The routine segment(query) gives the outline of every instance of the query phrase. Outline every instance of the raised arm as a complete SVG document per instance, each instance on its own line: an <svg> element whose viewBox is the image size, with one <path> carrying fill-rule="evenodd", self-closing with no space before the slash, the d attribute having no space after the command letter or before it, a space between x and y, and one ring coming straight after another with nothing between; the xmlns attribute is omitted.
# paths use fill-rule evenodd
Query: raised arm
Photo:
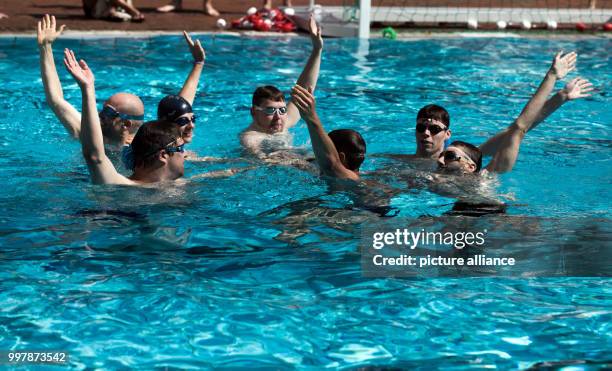
<svg viewBox="0 0 612 371"><path fill-rule="evenodd" d="M540 111L537 118L534 123L529 129L530 130L536 127L539 123L543 121L550 115L568 101L580 98L589 97L592 90L593 92L593 85L588 80L578 77L577 77L566 84L564 88L560 90L548 100Z"/></svg>
<svg viewBox="0 0 612 371"><path fill-rule="evenodd" d="M320 69L323 41L321 34L321 29L317 24L312 14L309 21L309 31L312 44L312 51L306 64L297 82L298 85L306 89L310 88L314 91L318 80ZM297 108L293 102L289 102L288 107L287 127L292 127L300 120L300 114Z"/></svg>
<svg viewBox="0 0 612 371"><path fill-rule="evenodd" d="M292 100L307 124L316 160L323 175L331 176L342 179L347 179L358 180L359 178L356 174L348 169L342 164L337 149L327 133L324 129L316 111L316 104L311 88L306 89L296 84L292 90Z"/></svg>
<svg viewBox="0 0 612 371"><path fill-rule="evenodd" d="M483 156L494 156L511 131L518 130L525 134L536 126L561 105L554 97L546 101L550 93L553 89L556 81L563 78L570 72L575 69L575 65L577 56L574 52L569 53L564 56L559 51L555 56L551 67L536 92L528 102L519 116L514 123L505 130L492 137L480 146Z"/></svg>
<svg viewBox="0 0 612 371"><path fill-rule="evenodd" d="M199 40L193 41L186 31L182 31L194 59L194 64L179 94L182 97L192 105L194 101L198 85L205 61L205 52Z"/></svg>
<svg viewBox="0 0 612 371"><path fill-rule="evenodd" d="M487 166L487 170L495 172L506 172L512 169L518 156L520 144L526 133L552 112L553 105L546 107L546 99L554 87L555 82L559 79L564 77L575 68L576 57L576 53L569 53L562 57L561 52L556 54L551 67L536 92L527 104L517 119L503 132L494 137L482 146L489 151L491 147L495 147L495 151L491 163Z"/></svg>
<svg viewBox="0 0 612 371"><path fill-rule="evenodd" d="M64 56L64 63L67 69L77 82L82 92L82 108L83 112L81 125L80 138L83 155L86 161L92 180L93 184L133 184L133 182L118 173L105 153L102 131L100 124L96 105L94 75L87 65L84 60L77 61L74 54L71 50L65 49Z"/></svg>
<svg viewBox="0 0 612 371"><path fill-rule="evenodd" d="M59 30L56 30L56 20L54 16L45 15L37 24L37 40L39 48L41 76L44 88L47 103L51 108L56 116L60 121L71 136L78 138L80 134L80 128L81 114L69 103L64 98L63 92L54 61L52 44L57 37L61 34L65 27L65 25L60 26Z"/></svg>

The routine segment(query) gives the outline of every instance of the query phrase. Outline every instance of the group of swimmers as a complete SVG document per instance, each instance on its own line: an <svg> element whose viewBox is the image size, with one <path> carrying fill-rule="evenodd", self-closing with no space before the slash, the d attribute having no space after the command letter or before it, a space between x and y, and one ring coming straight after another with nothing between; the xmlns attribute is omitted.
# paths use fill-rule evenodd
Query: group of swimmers
<svg viewBox="0 0 612 371"><path fill-rule="evenodd" d="M63 27L57 28L55 18L47 15L38 23L38 41L40 52L41 71L47 102L69 133L80 140L83 154L93 182L97 184L114 184L137 185L180 179L184 174L185 147L193 138L196 121L192 106L206 57L204 49L198 40L194 41L184 32L185 39L194 59L192 68L180 92L163 98L158 105L157 120L144 123L144 105L138 96L126 93L118 93L105 100L101 111L97 110L94 74L83 59L78 62L73 51L66 49L64 53L64 64L82 91L82 109L81 113L65 100L53 58L52 43L61 34ZM258 87L254 92L250 112L253 122L240 134L240 144L251 157L266 161L273 160L283 152L290 152L290 137L287 131L302 118L307 124L316 163L322 176L327 178L361 182L360 168L366 157L366 141L356 130L340 129L326 132L317 111L314 93L319 73L323 46L321 30L311 17L309 28L312 50L302 73L291 90L291 100L287 101L282 91L271 85ZM438 173L466 176L506 172L512 169L517 159L521 142L526 134L567 101L589 96L594 86L583 78L574 78L549 99L556 82L575 69L577 55L573 52L565 54L560 52L555 55L551 66L543 80L518 117L511 125L479 146L457 140L444 147L451 137L449 114L443 107L433 104L421 108L417 114L415 127L416 153L409 155L390 155L401 161L426 161L437 164ZM122 151L124 162L133 173L129 176L122 175L108 155ZM490 164L483 166L483 156L491 156Z"/></svg>

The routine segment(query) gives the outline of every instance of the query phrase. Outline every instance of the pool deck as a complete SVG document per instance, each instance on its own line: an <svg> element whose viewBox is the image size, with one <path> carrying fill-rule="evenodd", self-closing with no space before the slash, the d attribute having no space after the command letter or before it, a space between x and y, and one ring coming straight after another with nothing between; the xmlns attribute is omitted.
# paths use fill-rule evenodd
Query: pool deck
<svg viewBox="0 0 612 371"><path fill-rule="evenodd" d="M158 13L155 9L160 6L167 4L170 0L134 0L135 5L142 11L146 18L144 23L117 22L89 19L84 16L81 0L2 0L0 4L0 13L5 13L10 17L0 19L0 33L11 33L34 32L37 22L45 13L56 15L59 24L66 24L68 30L92 30L107 31L111 30L127 32L162 31L215 31L217 18L205 15L202 11L202 0L183 0L183 10L175 13ZM214 0L215 7L222 13L221 17L228 21L242 17L250 6L261 6L262 0ZM378 0L375 6L385 6L402 4L404 6L422 6L426 3L427 7L440 7L444 8L456 3L449 0ZM508 6L504 0L471 0L464 3L469 7L488 6ZM588 7L589 0L555 0L556 6L560 9L571 7ZM347 0L317 0L316 3L325 6L337 6L345 4ZM598 0L598 8L604 8L606 12L612 11L612 0ZM517 3L524 7L534 7L541 6L541 2L534 0L525 0ZM293 6L298 7L308 5L309 0L293 0ZM276 0L272 3L277 6L282 5L282 1Z"/></svg>
<svg viewBox="0 0 612 371"><path fill-rule="evenodd" d="M35 32L36 22L45 14L54 14L60 24L66 24L69 31L95 31L101 37L119 37L117 33L106 34L110 32L118 32L127 37L141 37L140 32L145 36L158 35L168 32L174 33L181 30L193 32L208 32L217 30L216 24L217 18L205 15L202 11L202 0L183 0L183 10L175 13L159 13L154 9L167 3L171 0L133 0L146 18L144 23L116 22L87 19L83 13L81 0L2 0L0 4L0 13L8 14L8 18L0 19L0 34L17 35ZM228 23L232 20L243 16L249 7L262 5L262 0L214 0L214 4ZM463 33L473 37L481 32L466 32L455 30L444 32L428 30L411 29L400 33L402 38L444 37L462 37ZM404 0L405 6L420 6L424 5L448 7L452 0ZM472 7L485 5L489 6L502 5L507 6L505 0L469 0L464 3ZM560 8L581 5L588 5L588 0L555 0L555 4ZM347 0L317 0L316 3L326 6L337 6L345 4ZM527 0L519 2L523 6L542 6L535 0ZM397 4L396 0L381 0L375 4L380 6ZM612 8L612 0L598 0L600 5L605 8ZM295 7L308 5L309 0L292 0ZM569 35L558 31L544 34L548 37L560 35L565 39ZM526 34L512 31L500 33L510 36ZM275 0L273 5L282 5L282 1ZM492 32L486 34L493 36L498 33ZM373 37L381 33L373 31ZM265 36L265 33L257 33L258 36ZM592 33L585 33L581 35L592 35ZM594 34L600 36L603 32Z"/></svg>
<svg viewBox="0 0 612 371"><path fill-rule="evenodd" d="M397 40L404 41L410 41L432 39L471 38L513 38L546 39L578 40L583 39L612 39L612 34L602 32L585 34L573 32L559 32L552 34L548 32L508 32L486 31L431 31L415 29L407 31L400 31L397 35ZM61 35L63 39L76 39L80 40L106 38L138 38L143 39L160 36L176 36L181 35L182 31L95 31L67 31ZM211 35L229 37L299 37L305 35L297 33L284 33L245 31L238 32L226 31L195 31L189 33L193 36L202 35ZM36 38L35 32L28 31L26 32L0 32L0 39ZM373 30L371 38L382 38L381 30Z"/></svg>

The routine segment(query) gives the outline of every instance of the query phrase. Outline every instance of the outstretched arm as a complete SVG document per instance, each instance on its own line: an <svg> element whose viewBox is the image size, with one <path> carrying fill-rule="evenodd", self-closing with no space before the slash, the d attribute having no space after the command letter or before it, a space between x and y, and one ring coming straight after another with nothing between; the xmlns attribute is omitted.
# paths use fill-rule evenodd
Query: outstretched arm
<svg viewBox="0 0 612 371"><path fill-rule="evenodd" d="M83 155L86 161L92 180L93 184L133 184L133 182L118 173L105 153L102 131L96 107L94 76L84 60L77 61L74 54L71 50L65 49L64 56L64 63L67 69L76 80L82 92L82 108L83 112L81 125L80 138Z"/></svg>
<svg viewBox="0 0 612 371"><path fill-rule="evenodd" d="M488 151L487 147L496 147L491 163L487 166L487 170L495 172L506 172L512 169L518 156L520 145L524 136L536 123L541 114L548 96L552 91L557 80L563 77L575 68L576 57L576 53L569 53L563 56L560 51L555 56L551 67L545 76L542 82L517 119L504 131L491 139L489 144L486 143L480 147Z"/></svg>
<svg viewBox="0 0 612 371"><path fill-rule="evenodd" d="M314 91L318 80L320 68L323 44L323 40L321 34L321 28L317 24L312 14L309 21L309 31L313 49L301 75L298 79L297 84L305 89L310 88ZM292 127L300 120L300 114L294 103L291 101L288 105L288 112L287 127Z"/></svg>
<svg viewBox="0 0 612 371"><path fill-rule="evenodd" d="M183 34L192 54L194 61L193 67L190 72L179 94L182 97L192 105L194 101L198 85L205 61L205 52L199 40L193 41L186 31L183 31Z"/></svg>
<svg viewBox="0 0 612 371"><path fill-rule="evenodd" d="M54 16L45 15L37 24L37 39L40 55L40 62L41 76L45 92L46 101L69 134L75 138L78 138L80 134L80 128L81 114L69 103L64 98L63 92L54 61L52 44L57 37L61 34L65 27L65 25L60 26L59 30L56 30L56 21Z"/></svg>
<svg viewBox="0 0 612 371"><path fill-rule="evenodd" d="M568 101L580 98L589 97L592 90L593 92L593 85L588 80L578 77L568 82L563 89L562 89L549 99L539 113L535 122L529 130L535 128L538 124L546 119L550 115Z"/></svg>
<svg viewBox="0 0 612 371"><path fill-rule="evenodd" d="M347 179L358 180L359 178L355 173L345 168L341 161L337 150L334 144L324 129L316 111L316 103L311 88L306 89L296 84L292 90L292 99L302 118L306 121L314 152L317 162L323 175L331 176L342 179Z"/></svg>

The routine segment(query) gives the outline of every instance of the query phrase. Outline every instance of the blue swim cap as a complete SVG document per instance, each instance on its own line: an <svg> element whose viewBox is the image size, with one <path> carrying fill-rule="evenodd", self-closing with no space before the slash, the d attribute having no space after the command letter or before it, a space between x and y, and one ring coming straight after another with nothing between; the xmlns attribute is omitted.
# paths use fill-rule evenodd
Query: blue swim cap
<svg viewBox="0 0 612 371"><path fill-rule="evenodd" d="M159 102L157 114L158 120L163 120L167 121L172 122L181 116L187 113L192 113L193 111L191 104L186 100L182 97L177 95L168 95Z"/></svg>

